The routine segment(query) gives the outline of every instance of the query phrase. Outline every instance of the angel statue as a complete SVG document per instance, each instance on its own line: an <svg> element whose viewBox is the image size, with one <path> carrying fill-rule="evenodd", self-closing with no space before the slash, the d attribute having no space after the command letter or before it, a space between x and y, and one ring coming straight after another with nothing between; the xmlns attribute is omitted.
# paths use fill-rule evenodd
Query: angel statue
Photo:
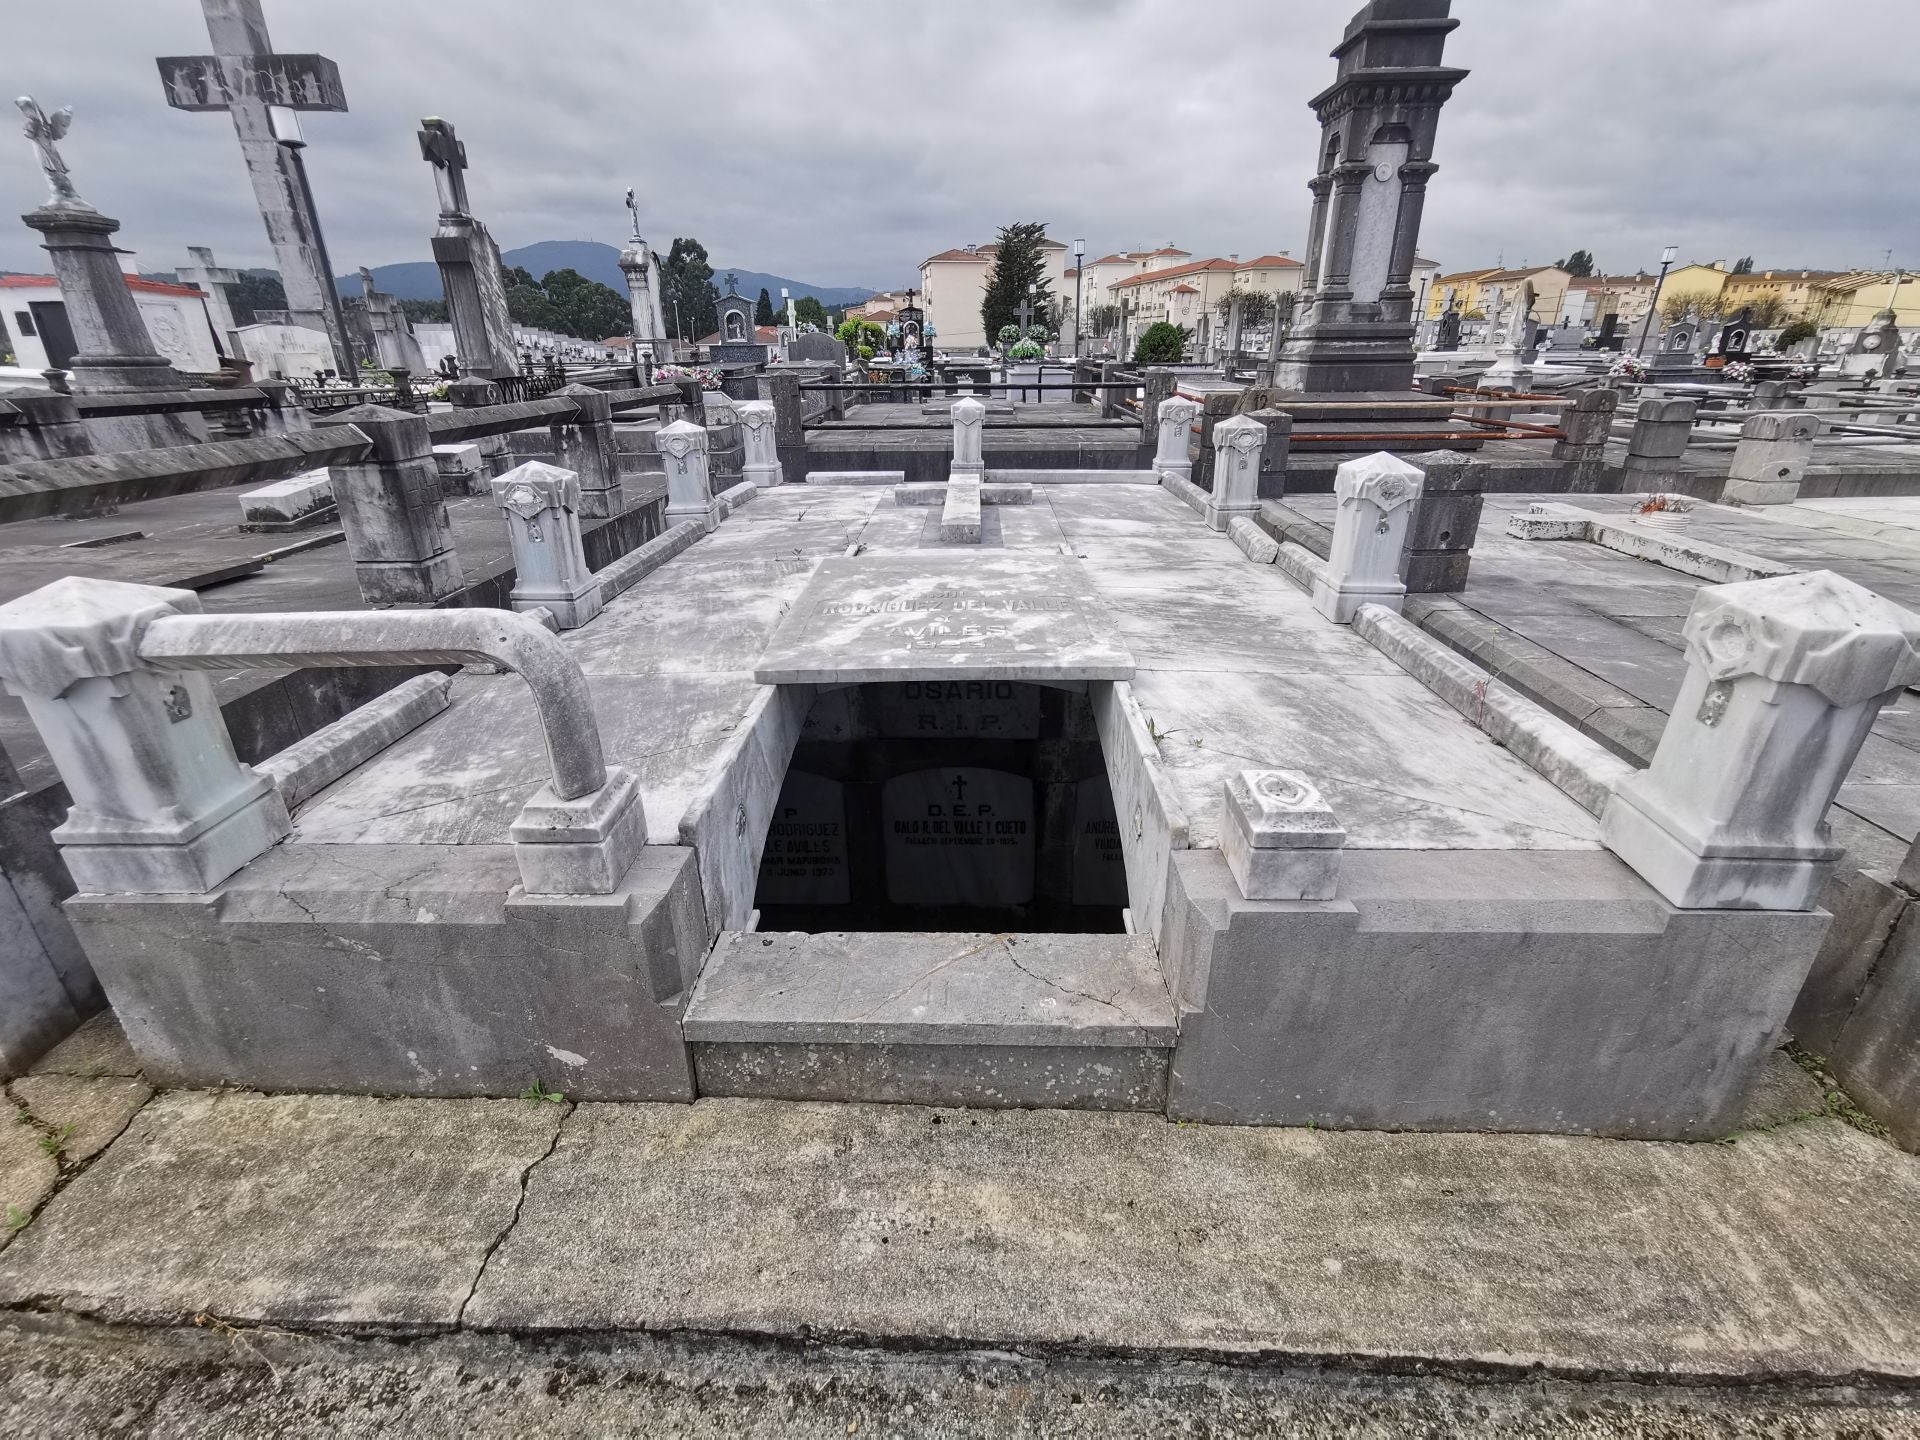
<svg viewBox="0 0 1920 1440"><path fill-rule="evenodd" d="M50 116L30 97L18 97L15 104L27 118L23 133L35 146L50 187L50 203L57 205L83 205L72 182L66 165L56 149L55 143L67 135L72 119L72 107L64 107Z"/></svg>

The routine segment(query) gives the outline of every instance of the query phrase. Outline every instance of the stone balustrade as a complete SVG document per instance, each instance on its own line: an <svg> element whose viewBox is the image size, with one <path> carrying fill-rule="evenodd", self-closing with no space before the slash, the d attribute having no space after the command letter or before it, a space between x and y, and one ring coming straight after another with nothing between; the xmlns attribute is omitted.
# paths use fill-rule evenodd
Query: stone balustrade
<svg viewBox="0 0 1920 1440"><path fill-rule="evenodd" d="M81 890L109 893L202 893L288 834L288 812L270 779L237 761L205 672L225 669L492 663L521 674L529 686L549 757L550 777L527 802L509 832L526 891L537 894L610 894L645 842L644 812L633 776L605 763L587 682L572 654L537 619L488 609L205 615L193 592L69 577L0 606L0 681L22 698L74 799L73 811L54 834Z"/></svg>

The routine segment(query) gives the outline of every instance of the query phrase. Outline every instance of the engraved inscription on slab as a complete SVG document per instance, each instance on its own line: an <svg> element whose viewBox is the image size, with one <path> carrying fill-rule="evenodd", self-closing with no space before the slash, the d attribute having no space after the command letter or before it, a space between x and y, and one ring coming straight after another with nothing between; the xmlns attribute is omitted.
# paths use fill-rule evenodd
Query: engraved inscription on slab
<svg viewBox="0 0 1920 1440"><path fill-rule="evenodd" d="M1039 735L1040 694L1033 684L988 680L944 681L934 680L875 685L880 734L890 738L947 738L1034 739Z"/></svg>
<svg viewBox="0 0 1920 1440"><path fill-rule="evenodd" d="M757 894L758 903L774 905L833 905L849 903L850 893L844 790L841 782L792 769L787 773L769 830L760 865Z"/></svg>
<svg viewBox="0 0 1920 1440"><path fill-rule="evenodd" d="M1129 902L1121 840L1111 790L1103 776L1078 782L1075 799L1072 895L1074 904L1125 907Z"/></svg>
<svg viewBox="0 0 1920 1440"><path fill-rule="evenodd" d="M881 797L888 898L895 904L1005 907L1024 904L1033 898L1035 879L1034 799L1032 781L1022 776L976 767L953 767L907 773L886 782Z"/></svg>

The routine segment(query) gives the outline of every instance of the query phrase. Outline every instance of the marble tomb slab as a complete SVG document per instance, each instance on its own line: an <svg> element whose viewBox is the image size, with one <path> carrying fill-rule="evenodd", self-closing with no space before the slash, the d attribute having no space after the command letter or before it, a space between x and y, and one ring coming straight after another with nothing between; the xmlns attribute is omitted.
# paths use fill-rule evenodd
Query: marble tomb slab
<svg viewBox="0 0 1920 1440"><path fill-rule="evenodd" d="M1090 583L1077 561L1039 552L970 550L964 553L871 554L823 559L789 614L779 623L753 674L761 684L821 683L836 684L927 678L1051 681L1131 678L1134 661L1106 622L1084 606Z"/></svg>

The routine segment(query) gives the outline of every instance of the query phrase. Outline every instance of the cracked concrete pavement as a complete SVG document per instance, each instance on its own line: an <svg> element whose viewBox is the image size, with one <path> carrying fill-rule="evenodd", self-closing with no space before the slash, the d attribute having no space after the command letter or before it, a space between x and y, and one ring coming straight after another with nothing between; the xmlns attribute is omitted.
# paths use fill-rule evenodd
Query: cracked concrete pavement
<svg viewBox="0 0 1920 1440"><path fill-rule="evenodd" d="M10 1434L195 1432L240 1405L239 1433L573 1433L625 1426L678 1434L1160 1434L1175 1431L1487 1434L1920 1433L1920 1160L1831 1117L1819 1084L1779 1056L1733 1143L1682 1145L1534 1136L1406 1135L1177 1125L1152 1115L705 1100L685 1106L173 1091L149 1097L112 1025L95 1022L7 1092L34 1123L0 1126L0 1187L39 1174L38 1212L0 1254L0 1430ZM56 1160L36 1139L71 1122Z"/></svg>

